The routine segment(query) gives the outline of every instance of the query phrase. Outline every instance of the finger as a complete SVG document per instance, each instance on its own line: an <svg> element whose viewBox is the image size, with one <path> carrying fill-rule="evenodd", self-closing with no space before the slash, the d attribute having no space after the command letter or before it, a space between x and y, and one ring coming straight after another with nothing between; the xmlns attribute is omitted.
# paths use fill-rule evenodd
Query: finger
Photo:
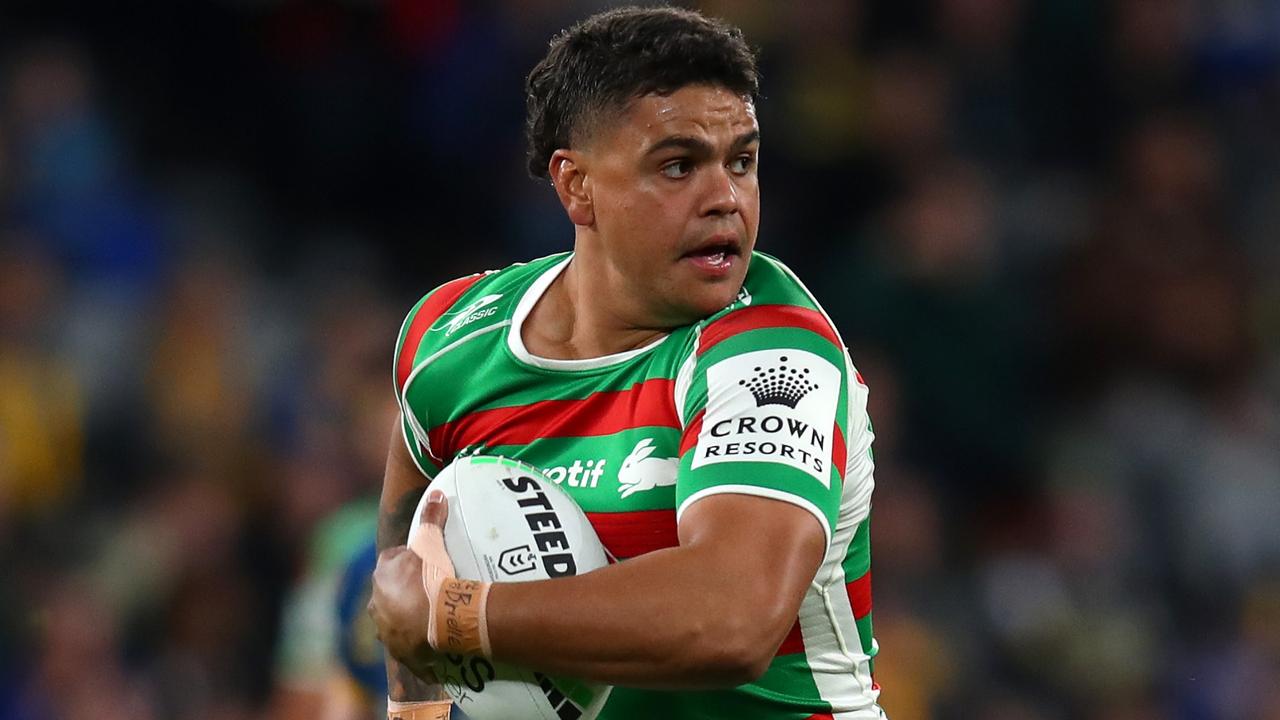
<svg viewBox="0 0 1280 720"><path fill-rule="evenodd" d="M413 554L411 550L405 545L387 548L380 552L379 556L372 575L375 585L381 577L393 572L392 568L398 564L405 553Z"/></svg>
<svg viewBox="0 0 1280 720"><path fill-rule="evenodd" d="M448 504L444 492L438 489L429 491L426 507L420 519L420 525L432 524L443 530L448 516Z"/></svg>
<svg viewBox="0 0 1280 720"><path fill-rule="evenodd" d="M377 561L377 565L381 565L392 561L396 557L410 549L405 545L399 545L386 548L380 552Z"/></svg>
<svg viewBox="0 0 1280 720"><path fill-rule="evenodd" d="M371 598L366 607L366 613L373 620L376 636L379 641L383 641L381 609L377 603L375 598Z"/></svg>
<svg viewBox="0 0 1280 720"><path fill-rule="evenodd" d="M375 596L384 586L393 585L399 577L418 574L421 560L418 554L403 545L383 552L372 574L373 589Z"/></svg>

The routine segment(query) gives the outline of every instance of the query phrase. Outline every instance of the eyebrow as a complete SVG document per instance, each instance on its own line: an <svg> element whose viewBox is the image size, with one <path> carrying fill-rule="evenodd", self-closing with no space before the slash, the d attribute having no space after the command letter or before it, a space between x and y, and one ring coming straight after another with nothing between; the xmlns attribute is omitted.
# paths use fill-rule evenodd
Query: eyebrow
<svg viewBox="0 0 1280 720"><path fill-rule="evenodd" d="M695 154L711 155L714 150L713 146L704 139L685 135L673 135L665 138L652 145L644 154L647 156L669 148L679 148L687 150ZM731 150L737 150L760 139L760 130L754 129L735 138L731 145Z"/></svg>

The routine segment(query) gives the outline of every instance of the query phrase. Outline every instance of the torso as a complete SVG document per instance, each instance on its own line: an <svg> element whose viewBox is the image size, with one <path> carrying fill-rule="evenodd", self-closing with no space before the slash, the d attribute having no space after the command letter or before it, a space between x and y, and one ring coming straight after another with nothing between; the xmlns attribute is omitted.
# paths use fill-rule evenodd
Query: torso
<svg viewBox="0 0 1280 720"><path fill-rule="evenodd" d="M756 257L739 300L708 320L675 330L633 350L593 359L551 359L529 351L522 330L535 304L569 260L567 253L448 283L427 296L406 319L397 351L396 382L402 404L406 442L423 472L430 477L457 455L479 453L511 457L540 467L580 504L607 550L620 560L677 544L677 511L694 497L723 488L709 479L772 466L761 456L691 465L699 443L709 441L702 424L708 390L701 363L720 354L737 352L734 338L757 337L807 347L842 366L837 375L851 383L856 375L828 323L785 269L771 259ZM734 492L787 494L792 486L828 530L829 549L812 591L770 671L757 683L732 690L670 694L617 688L600 718L711 717L880 718L870 673L869 557L865 534L871 484L870 429L865 420L865 390L860 380L849 392L841 390L835 426L820 438L756 437L793 443L795 453L826 453L824 472L771 471L778 477ZM764 412L789 414L782 405L762 406ZM701 356L712 343L722 343L717 351ZM769 351L745 347L753 357Z"/></svg>

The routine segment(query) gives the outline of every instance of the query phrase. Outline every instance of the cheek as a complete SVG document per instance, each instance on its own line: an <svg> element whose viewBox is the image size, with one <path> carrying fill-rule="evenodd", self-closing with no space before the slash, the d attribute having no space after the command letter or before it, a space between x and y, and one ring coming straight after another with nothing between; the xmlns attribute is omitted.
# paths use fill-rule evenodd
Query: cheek
<svg viewBox="0 0 1280 720"><path fill-rule="evenodd" d="M754 238L760 217L760 195L758 182L754 181L744 188L739 198L739 211L751 237Z"/></svg>
<svg viewBox="0 0 1280 720"><path fill-rule="evenodd" d="M655 204L651 198L652 193L642 186L636 184L632 181L615 181L611 178L609 182L603 184L594 199L596 219L600 231L607 236L622 234L630 236L643 231L645 216L649 214Z"/></svg>
<svg viewBox="0 0 1280 720"><path fill-rule="evenodd" d="M599 228L602 234L615 240L610 243L614 256L630 258L636 263L652 262L655 257L665 257L679 247L682 237L685 217L675 198L664 198L657 193L637 191L616 199L604 207L598 215Z"/></svg>

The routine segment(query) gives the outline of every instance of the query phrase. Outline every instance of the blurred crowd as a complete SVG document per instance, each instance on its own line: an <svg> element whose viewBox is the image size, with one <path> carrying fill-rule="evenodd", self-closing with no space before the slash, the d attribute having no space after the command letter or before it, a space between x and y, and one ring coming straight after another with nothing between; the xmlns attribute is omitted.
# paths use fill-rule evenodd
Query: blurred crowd
<svg viewBox="0 0 1280 720"><path fill-rule="evenodd" d="M1280 719L1280 4L1272 0L804 0L709 0L697 6L738 23L763 54L762 248L790 263L833 314L870 389L878 468L872 534L882 703L893 720ZM439 281L568 247L573 233L548 187L522 175L523 78L555 31L607 4L582 0L359 0L11 5L0 18L0 720L73 717L223 720L290 716L324 681L303 629L307 589L333 567L316 537L377 492L394 407L391 348L405 310Z"/></svg>

